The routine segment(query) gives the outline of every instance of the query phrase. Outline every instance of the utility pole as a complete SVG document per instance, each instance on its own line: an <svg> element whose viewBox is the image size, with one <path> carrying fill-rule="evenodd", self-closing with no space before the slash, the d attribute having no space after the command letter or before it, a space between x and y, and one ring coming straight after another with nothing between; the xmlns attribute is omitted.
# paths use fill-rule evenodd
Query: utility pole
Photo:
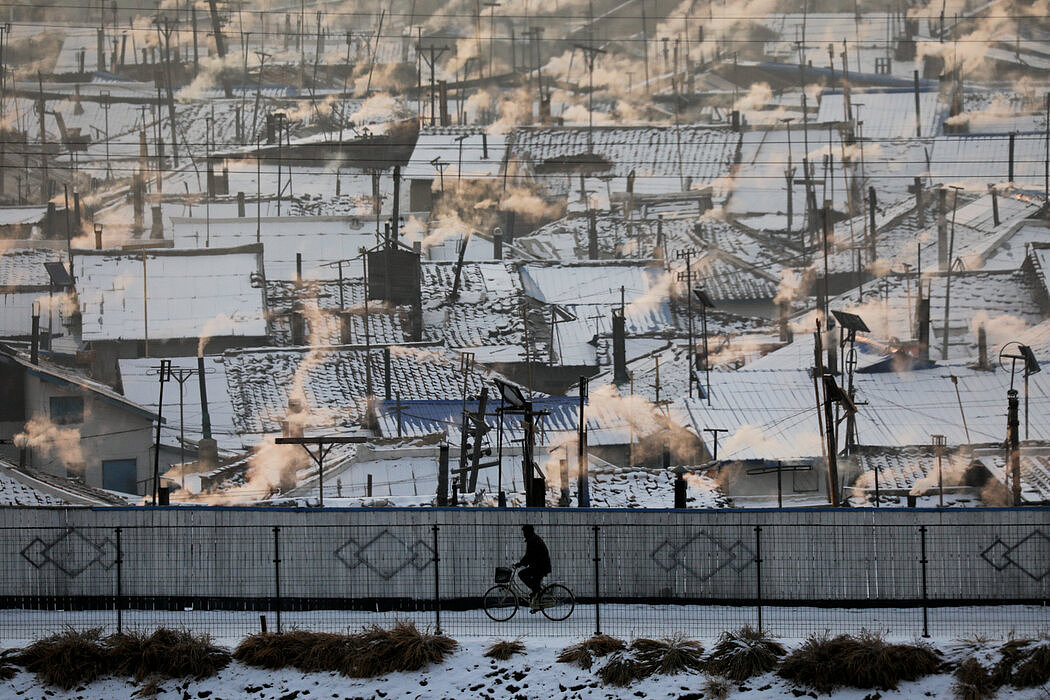
<svg viewBox="0 0 1050 700"><path fill-rule="evenodd" d="M589 383L587 377L581 377L579 387L579 406L577 459L578 463L578 506L582 508L590 508L589 483L589 462L587 454L587 438L585 408L589 393Z"/></svg>
<svg viewBox="0 0 1050 700"><path fill-rule="evenodd" d="M950 186L954 190L953 201L952 219L950 231L947 264L944 317L943 340L942 345L942 360L948 360L949 326L951 278L953 263L954 248L955 226L958 198L958 194L962 187L958 186Z"/></svg>
<svg viewBox="0 0 1050 700"><path fill-rule="evenodd" d="M598 55L608 53L604 50L589 46L585 46L577 44L573 47L583 52L587 61L589 80L588 109L588 155L594 154L593 131L593 102L594 90L593 77L595 60Z"/></svg>
<svg viewBox="0 0 1050 700"><path fill-rule="evenodd" d="M159 464L161 444L161 429L163 422L162 414L163 404L164 384L171 380L171 360L164 359L160 361L160 365L151 369L149 373L157 373L159 382L159 390L156 434L154 454L152 484L152 505L157 507L159 500Z"/></svg>
<svg viewBox="0 0 1050 700"><path fill-rule="evenodd" d="M437 122L435 66L437 60L444 52L448 51L448 45L439 46L429 45L429 59L425 53L421 54L424 61L426 62L430 72L430 125L435 126Z"/></svg>
<svg viewBox="0 0 1050 700"><path fill-rule="evenodd" d="M220 62L224 62L226 51L225 41L221 27L221 23L216 4L216 0L208 0L211 18L213 36ZM228 99L232 99L233 95L229 77L224 69L220 66L220 76L224 91L224 96Z"/></svg>
<svg viewBox="0 0 1050 700"><path fill-rule="evenodd" d="M695 380L694 371L695 363L694 359L695 351L692 300L692 274L691 265L692 257L698 253L692 248L678 251L675 255L676 259L686 259L686 273L679 272L677 276L678 281L686 283L688 341L687 356L688 396L693 398L693 385Z"/></svg>
<svg viewBox="0 0 1050 700"><path fill-rule="evenodd" d="M179 22L169 23L167 16L162 16L153 20L153 24L164 38L163 52L165 67L165 81L172 140L172 152L173 166L178 167L176 120L171 69L171 49L170 42L171 34L177 26Z"/></svg>

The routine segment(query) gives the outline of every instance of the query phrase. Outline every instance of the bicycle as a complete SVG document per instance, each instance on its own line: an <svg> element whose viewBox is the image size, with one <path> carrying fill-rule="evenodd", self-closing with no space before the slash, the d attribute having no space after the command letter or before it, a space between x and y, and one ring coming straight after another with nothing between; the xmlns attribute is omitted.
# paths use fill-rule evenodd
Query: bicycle
<svg viewBox="0 0 1050 700"><path fill-rule="evenodd" d="M483 598L483 605L486 616L495 621L507 621L515 615L519 606L531 605L531 594L522 589L514 574L520 567L516 565L512 567L497 567L494 576L495 584L486 591ZM544 616L553 621L565 620L571 615L575 607L575 596L569 588L559 583L550 583L540 590L537 606Z"/></svg>

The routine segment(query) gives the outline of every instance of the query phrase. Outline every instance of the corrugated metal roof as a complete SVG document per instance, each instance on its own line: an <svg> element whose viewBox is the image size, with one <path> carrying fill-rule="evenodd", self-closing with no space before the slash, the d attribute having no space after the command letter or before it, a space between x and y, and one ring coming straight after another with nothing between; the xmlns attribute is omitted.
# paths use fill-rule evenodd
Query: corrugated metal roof
<svg viewBox="0 0 1050 700"><path fill-rule="evenodd" d="M854 117L863 122L863 136L867 139L881 140L890 139L911 139L919 136L927 138L939 135L946 110L940 101L938 91L923 91L919 93L919 113L921 134L916 134L915 94L912 90L900 89L851 91L851 102L854 106ZM844 94L837 90L829 90L822 93L816 122L840 122L846 120Z"/></svg>
<svg viewBox="0 0 1050 700"><path fill-rule="evenodd" d="M401 436L414 437L445 433L452 444L459 443L464 403L458 400L444 400L414 401L383 401L378 408L381 433L385 436L398 436L398 415L400 414ZM628 411L626 403L622 407L588 401L585 412L588 445L625 445L631 440L633 426L635 440L664 428L652 417ZM536 419L540 432L537 438L537 445L548 445L563 442L567 432L575 436L579 425L579 397L539 397L532 400L534 411L547 411L548 415ZM503 419L504 443L523 439L524 431L520 415L505 415ZM499 418L496 413L499 403L498 398L494 399L490 396L486 411L486 424L494 431L499 427ZM467 400L466 410L477 411L479 403L475 400ZM491 432L491 440L495 442L495 432Z"/></svg>
<svg viewBox="0 0 1050 700"><path fill-rule="evenodd" d="M440 173L432 161L438 158L445 164L444 178L450 181L462 176L468 178L491 178L498 175L505 155L506 139L505 135L489 134L480 127L432 127L421 130L410 160L402 171L402 176L407 179L438 180Z"/></svg>
<svg viewBox="0 0 1050 700"><path fill-rule="evenodd" d="M896 447L929 444L931 434L945 434L949 445L967 444L967 427L973 443L993 443L1005 438L1006 391L1011 381L1008 373L1002 371L982 372L958 365L910 372L856 375L858 410L857 418L858 444ZM712 379L712 407L700 399L680 399L673 407L675 418L698 433L705 427L728 428L730 434L720 442L720 459L803 458L821 455L814 384L807 370L746 371L734 372L719 372ZM1033 415L1044 415L1050 407L1050 396L1036 380L1031 382L1030 409ZM1041 421L1030 421L1031 438L1043 440L1050 438L1050 426ZM958 391L967 421L964 426L952 374L958 379Z"/></svg>
<svg viewBox="0 0 1050 700"><path fill-rule="evenodd" d="M153 339L197 338L202 335L263 337L266 333L262 291L253 286L252 276L260 273L261 250L241 249L190 251L151 250L145 251L77 251L76 256L76 286L82 314L82 336L84 340L137 340L147 337L145 296L148 295L148 338Z"/></svg>

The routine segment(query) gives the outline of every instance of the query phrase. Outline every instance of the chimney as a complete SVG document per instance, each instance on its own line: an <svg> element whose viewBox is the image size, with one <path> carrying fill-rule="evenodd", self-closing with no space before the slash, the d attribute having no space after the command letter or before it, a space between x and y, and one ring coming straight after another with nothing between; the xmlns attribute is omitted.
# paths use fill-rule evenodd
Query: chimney
<svg viewBox="0 0 1050 700"><path fill-rule="evenodd" d="M384 347L383 350L384 374L384 396L385 400L390 401L392 397L391 388L391 352L389 347Z"/></svg>
<svg viewBox="0 0 1050 700"><path fill-rule="evenodd" d="M302 253L296 253L296 276L295 281L298 283L302 281Z"/></svg>
<svg viewBox="0 0 1050 700"><path fill-rule="evenodd" d="M481 135L482 137L482 141L483 151L482 158L487 160L489 157L487 138L487 133L483 131Z"/></svg>
<svg viewBox="0 0 1050 700"><path fill-rule="evenodd" d="M978 368L983 370L990 369L988 362L987 342L987 338L985 326L983 324L978 327Z"/></svg>
<svg viewBox="0 0 1050 700"><path fill-rule="evenodd" d="M102 250L103 244L102 245L103 231L103 224L99 223L94 223L95 249L98 250Z"/></svg>
<svg viewBox="0 0 1050 700"><path fill-rule="evenodd" d="M620 383L629 381L626 363L625 330L625 321L623 309L613 308L612 313L613 349L614 382Z"/></svg>
<svg viewBox="0 0 1050 700"><path fill-rule="evenodd" d="M210 159L206 164L206 180L207 196L209 200L215 197L215 179L214 166Z"/></svg>
<svg viewBox="0 0 1050 700"><path fill-rule="evenodd" d="M209 409L206 386L206 375L204 358L201 354L197 359L197 371L202 413L202 437L198 444L198 461L202 472L216 468L218 461L217 443L212 437Z"/></svg>
<svg viewBox="0 0 1050 700"><path fill-rule="evenodd" d="M45 237L50 239L57 233L56 228L56 206L54 202L50 201L47 204L44 224L45 222Z"/></svg>
<svg viewBox="0 0 1050 700"><path fill-rule="evenodd" d="M245 205L245 195L243 191L239 191L237 194L237 209L239 218L243 218L246 216Z"/></svg>
<svg viewBox="0 0 1050 700"><path fill-rule="evenodd" d="M105 41L104 30L100 28L97 31L96 41L97 45L96 49L97 55L97 70L100 72L105 72L106 68L105 59Z"/></svg>
<svg viewBox="0 0 1050 700"><path fill-rule="evenodd" d="M920 102L919 79L919 75L918 70L914 70L913 75L914 93L916 138L921 138L921 125Z"/></svg>
<svg viewBox="0 0 1050 700"><path fill-rule="evenodd" d="M400 195L401 168L399 164L393 167L393 190L392 201L391 236L387 244L392 247L396 247L396 243L398 238Z"/></svg>
<svg viewBox="0 0 1050 700"><path fill-rule="evenodd" d="M503 237L502 230L497 226L493 231L493 256L495 260L502 260L503 256Z"/></svg>
<svg viewBox="0 0 1050 700"><path fill-rule="evenodd" d="M164 235L163 216L162 205L158 204L151 207L151 239L163 239Z"/></svg>
<svg viewBox="0 0 1050 700"><path fill-rule="evenodd" d="M1012 132L1009 134L1008 151L1008 182L1013 183L1014 181L1014 169L1015 147L1015 141L1016 133Z"/></svg>
<svg viewBox="0 0 1050 700"><path fill-rule="evenodd" d="M993 225L998 227L1000 224L1000 217L997 196L997 192L994 185L989 185L989 189L992 201Z"/></svg>
<svg viewBox="0 0 1050 700"><path fill-rule="evenodd" d="M443 80L439 81L438 80L440 113L440 125L444 127L450 126L451 120L448 108L448 88L447 81Z"/></svg>
<svg viewBox="0 0 1050 700"><path fill-rule="evenodd" d="M786 343L791 342L791 332L789 327L790 301L782 301L778 303L779 315L779 340Z"/></svg>
<svg viewBox="0 0 1050 700"><path fill-rule="evenodd" d="M925 227L925 211L923 199L923 181L921 177L914 177L913 186L916 199L916 208L918 224L920 229Z"/></svg>
<svg viewBox="0 0 1050 700"><path fill-rule="evenodd" d="M133 228L137 235L143 230L144 200L144 195L143 178L141 172L136 172L133 177L132 188L133 210Z"/></svg>
<svg viewBox="0 0 1050 700"><path fill-rule="evenodd" d="M938 209L937 220L938 236L937 240L938 262L939 269L946 269L948 264L948 260L947 219L947 190L943 187L938 189Z"/></svg>
<svg viewBox="0 0 1050 700"><path fill-rule="evenodd" d="M31 363L35 365L39 364L40 324L40 318L39 305L35 302L32 307L31 326L31 348L30 359Z"/></svg>
<svg viewBox="0 0 1050 700"><path fill-rule="evenodd" d="M930 300L920 296L917 307L917 320L918 326L917 333L919 345L919 356L922 361L928 362L930 358Z"/></svg>
<svg viewBox="0 0 1050 700"><path fill-rule="evenodd" d="M304 345L305 331L305 321L301 312L297 310L293 310L289 315L290 328L291 332L291 342L293 346L300 346Z"/></svg>
<svg viewBox="0 0 1050 700"><path fill-rule="evenodd" d="M731 129L735 132L739 132L741 127L740 120L740 112L737 110L732 110L730 114L731 120Z"/></svg>
<svg viewBox="0 0 1050 700"><path fill-rule="evenodd" d="M73 225L74 229L79 230L82 223L80 192L74 191L73 197L74 199L74 218Z"/></svg>
<svg viewBox="0 0 1050 700"><path fill-rule="evenodd" d="M508 209L505 213L505 219L504 236L505 242L509 244L513 241L515 232L514 230L516 223L516 215L514 210Z"/></svg>
<svg viewBox="0 0 1050 700"><path fill-rule="evenodd" d="M594 210L589 208L587 213L588 217L588 259L593 260L599 259L598 239L596 221L596 214Z"/></svg>
<svg viewBox="0 0 1050 700"><path fill-rule="evenodd" d="M827 319L827 325L825 337L826 339L825 345L827 350L827 361L825 369L826 373L834 375L839 374L838 357L838 343L834 334L835 326L833 316L832 318Z"/></svg>
<svg viewBox="0 0 1050 700"><path fill-rule="evenodd" d="M352 314L349 312L343 311L339 313L340 325L340 344L345 345L351 344Z"/></svg>

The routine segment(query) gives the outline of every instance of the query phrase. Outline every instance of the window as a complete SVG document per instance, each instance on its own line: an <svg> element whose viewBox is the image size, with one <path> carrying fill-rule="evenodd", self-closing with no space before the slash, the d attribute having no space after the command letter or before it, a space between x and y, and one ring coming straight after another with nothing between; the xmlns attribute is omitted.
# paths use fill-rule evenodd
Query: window
<svg viewBox="0 0 1050 700"><path fill-rule="evenodd" d="M103 489L132 494L137 493L137 463L135 459L121 459L117 460L106 460L102 462L103 478Z"/></svg>
<svg viewBox="0 0 1050 700"><path fill-rule="evenodd" d="M54 396L50 398L50 412L52 422L59 425L65 425L79 423L83 422L84 412L84 401L82 396Z"/></svg>

